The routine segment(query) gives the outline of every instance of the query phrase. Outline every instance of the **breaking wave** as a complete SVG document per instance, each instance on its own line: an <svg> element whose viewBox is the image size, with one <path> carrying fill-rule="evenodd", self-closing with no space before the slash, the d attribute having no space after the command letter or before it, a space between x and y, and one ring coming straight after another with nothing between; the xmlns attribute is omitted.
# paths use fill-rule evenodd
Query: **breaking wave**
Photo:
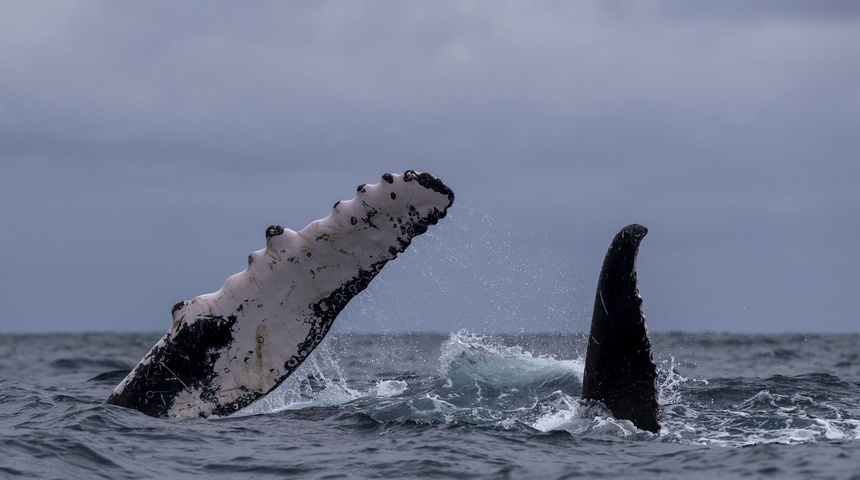
<svg viewBox="0 0 860 480"><path fill-rule="evenodd" d="M676 371L674 357L659 363L658 387L662 426L659 436L639 430L630 421L613 419L605 410L586 409L579 403L584 365L583 358L563 359L533 353L517 345L506 345L498 338L461 331L450 335L441 347L437 374L426 376L408 372L389 372L386 379L352 383L346 377L333 350L325 345L292 376L269 396L244 410L242 414L261 414L315 407L339 406L352 414L366 416L379 423L458 424L507 429L522 429L540 432L564 431L576 436L610 436L697 445L741 446L766 443L799 443L860 438L860 422L850 404L832 400L834 395L856 395L856 387L831 375L774 376L758 381L734 379L701 380L686 378ZM829 393L826 399L816 393L823 385Z"/></svg>

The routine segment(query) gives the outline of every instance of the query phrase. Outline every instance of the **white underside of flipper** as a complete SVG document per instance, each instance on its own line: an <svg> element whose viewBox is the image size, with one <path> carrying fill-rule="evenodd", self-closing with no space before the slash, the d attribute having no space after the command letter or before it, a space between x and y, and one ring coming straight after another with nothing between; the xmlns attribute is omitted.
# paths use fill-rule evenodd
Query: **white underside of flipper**
<svg viewBox="0 0 860 480"><path fill-rule="evenodd" d="M227 279L220 290L174 306L172 327L115 389L108 402L135 408L153 416L188 417L229 415L268 393L292 373L323 339L337 315L356 294L363 290L384 265L407 247L412 239L444 216L453 199L453 193L440 181L429 175L409 171L402 175L384 175L381 183L359 186L356 198L336 204L330 215L309 225L299 232L274 226L268 228L266 247L251 254L247 269Z"/></svg>

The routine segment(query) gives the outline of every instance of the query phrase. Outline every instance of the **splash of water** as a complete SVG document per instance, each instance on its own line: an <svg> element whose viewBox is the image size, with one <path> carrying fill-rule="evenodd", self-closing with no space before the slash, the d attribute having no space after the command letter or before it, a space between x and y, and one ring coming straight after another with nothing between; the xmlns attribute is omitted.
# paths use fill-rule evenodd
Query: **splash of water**
<svg viewBox="0 0 860 480"><path fill-rule="evenodd" d="M321 406L335 406L370 417L380 423L459 424L532 431L565 431L576 437L605 436L697 445L710 445L734 447L762 443L801 443L860 439L860 423L848 402L834 402L832 393L849 397L857 388L835 377L821 376L813 378L776 376L762 380L726 379L698 380L686 378L676 371L674 356L660 363L658 382L662 428L659 436L639 430L629 421L615 419L593 406L587 408L578 403L584 366L582 359L558 359L551 356L537 355L517 345L506 345L499 338L461 331L450 335L442 344L436 375L408 375L372 380L360 385L349 384L329 343L322 345L300 370L266 398L244 410L243 414L259 414ZM808 389L828 385L830 395L826 400Z"/></svg>
<svg viewBox="0 0 860 480"><path fill-rule="evenodd" d="M310 407L340 405L362 396L362 392L349 387L342 369L338 363L338 358L327 343L323 343L297 370L280 385L265 397L238 412L235 416L273 413L285 410L295 410Z"/></svg>

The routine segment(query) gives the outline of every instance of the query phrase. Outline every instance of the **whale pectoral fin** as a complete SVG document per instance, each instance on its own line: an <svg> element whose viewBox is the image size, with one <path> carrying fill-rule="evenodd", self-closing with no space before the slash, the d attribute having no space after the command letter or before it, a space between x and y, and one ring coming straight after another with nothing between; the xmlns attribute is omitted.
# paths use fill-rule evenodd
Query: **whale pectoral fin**
<svg viewBox="0 0 860 480"><path fill-rule="evenodd" d="M171 329L115 389L107 403L136 409L154 417L202 417L230 415L270 392L295 371L325 337L337 316L354 296L363 291L384 265L406 249L413 239L443 218L454 199L453 192L442 182L429 174L408 171L401 175L384 174L380 183L359 185L355 199L335 203L330 215L297 232L274 224L265 230L266 248L249 255L247 268L227 279L220 291L174 305Z"/></svg>
<svg viewBox="0 0 860 480"><path fill-rule="evenodd" d="M585 364L582 395L583 403L588 406L600 401L616 418L629 420L638 428L656 433L660 430L656 364L652 360L651 346L642 312L636 272L636 259L641 241L647 233L647 228L634 224L624 228L615 236L604 260L597 287Z"/></svg>

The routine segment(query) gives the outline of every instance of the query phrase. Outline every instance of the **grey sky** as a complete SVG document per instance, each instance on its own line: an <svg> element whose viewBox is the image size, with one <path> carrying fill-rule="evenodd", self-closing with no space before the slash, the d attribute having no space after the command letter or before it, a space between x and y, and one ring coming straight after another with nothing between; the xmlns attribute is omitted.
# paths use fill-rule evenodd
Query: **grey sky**
<svg viewBox="0 0 860 480"><path fill-rule="evenodd" d="M651 229L640 251L639 279L651 330L860 332L856 303L860 267L860 2L129 2L0 2L0 331L167 330L173 303L218 289L226 277L243 269L247 254L264 246L264 229L274 222L297 230L328 213L334 201L352 198L357 183L377 182L381 173L414 169L434 173L451 186L457 197L449 218L391 264L336 322L339 330L554 331L587 330L599 265L613 235L627 223L642 223Z"/></svg>

